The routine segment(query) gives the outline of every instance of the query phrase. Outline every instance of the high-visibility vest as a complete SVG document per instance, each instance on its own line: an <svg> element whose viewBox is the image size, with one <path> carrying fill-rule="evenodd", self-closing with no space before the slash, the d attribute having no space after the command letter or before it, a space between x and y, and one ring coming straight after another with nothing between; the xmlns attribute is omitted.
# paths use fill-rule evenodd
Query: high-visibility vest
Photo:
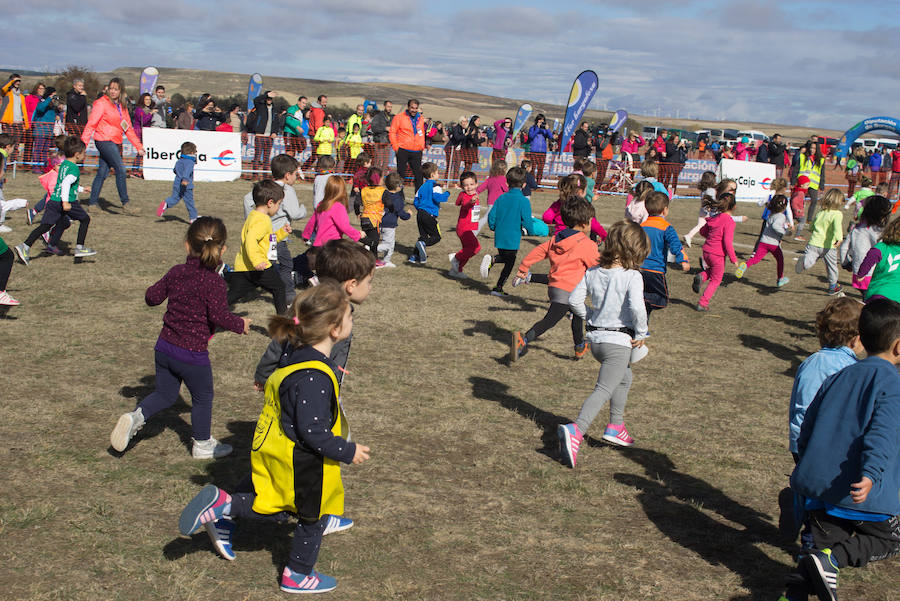
<svg viewBox="0 0 900 601"><path fill-rule="evenodd" d="M278 369L268 378L265 388L265 404L258 420L251 449L252 482L256 495L252 508L257 513L269 515L286 511L308 518L321 517L328 514L341 516L344 512L344 490L341 479L339 462L297 447L298 443L290 439L285 433L281 423L282 409L279 392L282 381L297 370L310 369L321 371L330 377L333 386L332 411L334 422L331 426L332 434L349 439L349 427L339 402L339 385L335 375L328 365L320 361L306 361Z"/></svg>
<svg viewBox="0 0 900 601"><path fill-rule="evenodd" d="M818 190L821 176L821 170L824 164L824 157L819 162L814 164L812 160L808 159L806 154L801 154L800 158L799 173L798 175L806 175L810 181L809 189Z"/></svg>

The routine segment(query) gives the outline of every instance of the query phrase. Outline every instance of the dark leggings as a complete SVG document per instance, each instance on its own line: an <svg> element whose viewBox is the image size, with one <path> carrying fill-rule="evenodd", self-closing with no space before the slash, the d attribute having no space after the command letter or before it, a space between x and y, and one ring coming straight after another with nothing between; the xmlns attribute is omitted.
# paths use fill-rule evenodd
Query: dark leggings
<svg viewBox="0 0 900 601"><path fill-rule="evenodd" d="M273 294L273 304L278 315L284 315L287 310L285 285L280 274L275 266L271 265L263 271L235 271L230 273L227 279L228 289L228 305L233 305L254 289L261 288Z"/></svg>
<svg viewBox="0 0 900 601"><path fill-rule="evenodd" d="M0 256L0 292L5 291L6 289L9 278L14 261L14 257L11 249L7 248Z"/></svg>
<svg viewBox="0 0 900 601"><path fill-rule="evenodd" d="M55 223L42 223L29 234L25 241L25 245L30 247L45 233L53 229L49 242L50 246L57 246L64 232L71 224L70 216L64 215ZM76 242L77 245L83 245L85 242L90 223L90 216L85 213L77 217L71 217L79 220L79 227Z"/></svg>
<svg viewBox="0 0 900 601"><path fill-rule="evenodd" d="M534 324L524 337L526 343L529 343L557 324L560 320L564 318L569 311L569 306L563 303L551 302L546 314L541 320ZM584 342L584 335L583 318L573 314L571 326L573 338L574 346L581 346Z"/></svg>
<svg viewBox="0 0 900 601"><path fill-rule="evenodd" d="M163 352L155 351L156 387L153 393L143 399L139 405L145 419L173 405L177 401L182 381L186 385L191 395L191 415L192 435L195 440L206 440L210 438L210 431L213 395L213 386L211 366L190 364L171 357Z"/></svg>
<svg viewBox="0 0 900 601"><path fill-rule="evenodd" d="M287 565L294 572L302 574L310 574L315 566L320 548L323 535L329 517L325 516L317 520L299 519L291 541ZM252 508L256 496L254 492L233 493L230 513L231 517L283 523L291 518L291 514L284 512L268 515L255 512Z"/></svg>
<svg viewBox="0 0 900 601"><path fill-rule="evenodd" d="M368 218L363 218L359 221L365 236L359 241L365 246L377 257L377 248L380 236L378 228L376 228Z"/></svg>
<svg viewBox="0 0 900 601"><path fill-rule="evenodd" d="M497 283L496 288L502 289L516 264L517 254L517 249L497 249L497 253L494 257L494 263L503 263L504 265Z"/></svg>

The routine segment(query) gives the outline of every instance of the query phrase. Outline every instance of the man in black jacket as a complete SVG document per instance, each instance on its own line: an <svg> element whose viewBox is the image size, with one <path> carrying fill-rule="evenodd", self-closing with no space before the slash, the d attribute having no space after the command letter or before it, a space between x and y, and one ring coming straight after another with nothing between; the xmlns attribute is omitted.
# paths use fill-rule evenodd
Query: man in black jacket
<svg viewBox="0 0 900 601"><path fill-rule="evenodd" d="M575 131L572 146L572 153L574 158L587 158L591 153L591 135L589 131L589 124L586 122L582 122L580 128Z"/></svg>
<svg viewBox="0 0 900 601"><path fill-rule="evenodd" d="M81 135L88 118L87 98L84 88L84 80L79 78L73 80L73 89L67 92L66 99L66 104L67 108L65 116L66 130L70 135Z"/></svg>
<svg viewBox="0 0 900 601"><path fill-rule="evenodd" d="M448 128L448 138L444 146L446 161L446 171L444 179L452 183L453 187L457 187L456 180L459 174L459 166L462 159L462 149L466 141L466 131L468 128L468 117L461 115L459 122Z"/></svg>
<svg viewBox="0 0 900 601"><path fill-rule="evenodd" d="M768 162L776 166L776 175L780 176L785 164L785 158L786 146L782 143L780 134L775 133L767 144L768 150Z"/></svg>
<svg viewBox="0 0 900 601"><path fill-rule="evenodd" d="M373 166L380 168L384 171L386 169L389 157L389 129L393 118L391 101L385 100L383 103L383 110L376 113L372 118L370 124L370 128L373 138L374 151L373 154Z"/></svg>
<svg viewBox="0 0 900 601"><path fill-rule="evenodd" d="M252 179L261 179L264 169L268 166L274 137L282 131L284 120L283 115L279 115L273 107L275 92L268 91L254 99L254 106L247 116L246 129L249 134L254 134L254 140L255 152L251 167L252 171Z"/></svg>

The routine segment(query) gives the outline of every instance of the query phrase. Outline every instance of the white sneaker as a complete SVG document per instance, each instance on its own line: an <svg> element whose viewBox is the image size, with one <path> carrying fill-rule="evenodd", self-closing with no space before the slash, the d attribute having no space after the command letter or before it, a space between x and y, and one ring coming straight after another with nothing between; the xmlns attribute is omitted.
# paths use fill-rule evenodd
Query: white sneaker
<svg viewBox="0 0 900 601"><path fill-rule="evenodd" d="M88 247L80 246L76 246L74 254L74 258L80 258L92 256L96 255L97 251Z"/></svg>
<svg viewBox="0 0 900 601"><path fill-rule="evenodd" d="M683 238L686 246L689 248L691 248L691 246L692 238L686 235Z"/></svg>
<svg viewBox="0 0 900 601"><path fill-rule="evenodd" d="M145 420L140 407L133 411L122 415L110 435L110 444L117 452L123 452L139 429L144 425Z"/></svg>
<svg viewBox="0 0 900 601"><path fill-rule="evenodd" d="M383 267L388 268L395 268L396 266L397 265L390 261L384 261L384 263Z"/></svg>
<svg viewBox="0 0 900 601"><path fill-rule="evenodd" d="M447 273L449 277L462 280L467 278L468 276L460 271L455 270L451 268Z"/></svg>
<svg viewBox="0 0 900 601"><path fill-rule="evenodd" d="M458 277L458 275L462 275L459 266L459 264L455 256L456 253L452 253L448 255L451 267L449 271L449 275L453 277Z"/></svg>
<svg viewBox="0 0 900 601"><path fill-rule="evenodd" d="M14 231L10 227L4 224L0 223L0 233L8 233Z"/></svg>
<svg viewBox="0 0 900 601"><path fill-rule="evenodd" d="M21 303L10 295L5 290L0 292L0 305L7 306L17 306Z"/></svg>
<svg viewBox="0 0 900 601"><path fill-rule="evenodd" d="M233 450L232 446L218 441L218 440L211 436L209 439L200 441L193 439L192 456L195 459L205 459L220 458L229 455Z"/></svg>
<svg viewBox="0 0 900 601"><path fill-rule="evenodd" d="M490 254L486 254L483 258L480 267L480 274L483 280L489 278L489 272L493 264L493 258Z"/></svg>

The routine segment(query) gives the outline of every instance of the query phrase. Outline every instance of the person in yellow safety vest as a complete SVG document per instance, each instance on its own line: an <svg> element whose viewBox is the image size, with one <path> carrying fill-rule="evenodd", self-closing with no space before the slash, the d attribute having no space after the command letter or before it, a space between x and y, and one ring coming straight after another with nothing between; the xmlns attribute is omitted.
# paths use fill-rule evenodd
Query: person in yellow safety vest
<svg viewBox="0 0 900 601"><path fill-rule="evenodd" d="M366 128L364 126L364 108L362 104L356 105L356 112L348 118L345 126L349 136L352 133L354 124L358 124L360 128L360 135L364 136L366 132Z"/></svg>
<svg viewBox="0 0 900 601"><path fill-rule="evenodd" d="M798 216L799 220L798 231L802 230L806 222L811 222L816 210L818 191L825 187L825 176L824 171L825 159L821 152L818 142L810 141L800 150L797 177L804 175L808 177L810 181L807 195L810 200L806 214Z"/></svg>

